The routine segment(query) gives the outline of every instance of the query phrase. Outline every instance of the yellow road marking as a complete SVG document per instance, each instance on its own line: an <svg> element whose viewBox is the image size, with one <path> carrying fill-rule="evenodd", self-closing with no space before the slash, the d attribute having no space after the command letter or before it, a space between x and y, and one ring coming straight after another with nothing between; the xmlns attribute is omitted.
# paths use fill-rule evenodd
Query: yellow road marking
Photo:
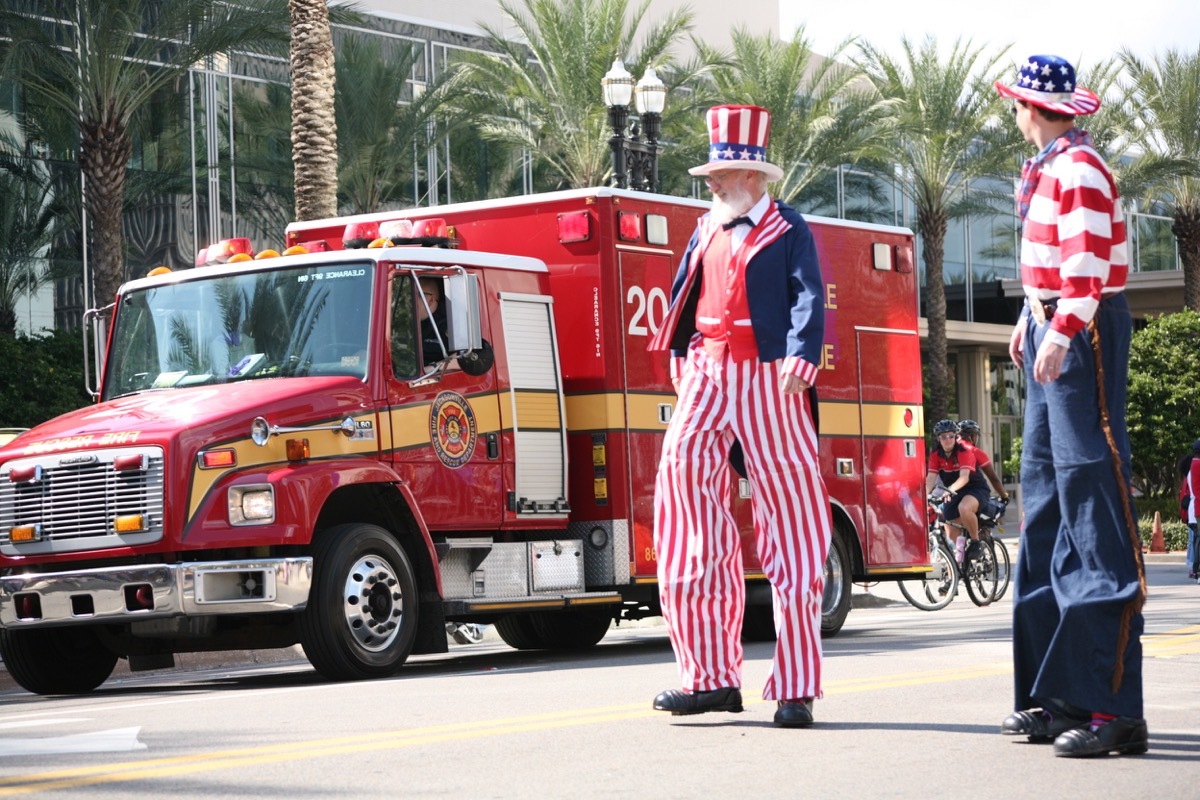
<svg viewBox="0 0 1200 800"><path fill-rule="evenodd" d="M517 717L456 723L405 730L294 742L82 767L0 778L0 797L214 771L297 760L395 749L644 718L662 715L642 703L581 710L573 709ZM1001 675L1012 672L1011 662L999 662L943 669L826 681L825 695L840 695ZM1144 656L1155 657L1200 653L1200 625L1143 637ZM744 703L750 707L766 701L750 700Z"/></svg>

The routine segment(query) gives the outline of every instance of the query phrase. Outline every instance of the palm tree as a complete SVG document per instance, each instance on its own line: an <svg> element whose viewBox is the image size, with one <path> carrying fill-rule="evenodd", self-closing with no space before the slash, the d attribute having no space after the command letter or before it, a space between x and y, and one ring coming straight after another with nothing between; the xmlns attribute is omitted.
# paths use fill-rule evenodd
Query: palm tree
<svg viewBox="0 0 1200 800"><path fill-rule="evenodd" d="M333 39L326 0L287 0L292 30L290 53L290 72L292 87L292 118L291 137L294 168L295 216L300 221L337 216L337 130L335 114L335 75Z"/></svg>
<svg viewBox="0 0 1200 800"><path fill-rule="evenodd" d="M59 218L55 212L51 177L41 162L19 156L14 142L5 137L0 142L0 335L13 336L16 330L16 304L22 297L35 294L48 278L47 257L58 230Z"/></svg>
<svg viewBox="0 0 1200 800"><path fill-rule="evenodd" d="M891 102L883 100L861 81L862 71L839 61L851 43L846 40L826 56L815 54L802 26L783 44L770 35L754 36L740 27L733 32L733 54L727 59L705 47L702 52L714 65L711 72L717 98L722 102L754 104L767 108L772 115L770 158L786 170L776 194L790 204L841 165L855 162L882 143L889 126Z"/></svg>
<svg viewBox="0 0 1200 800"><path fill-rule="evenodd" d="M967 191L973 180L1012 173L1016 141L1010 122L996 120L1005 106L992 84L1002 75L998 65L1003 52L987 55L967 42L956 41L947 59L940 59L935 39L929 37L918 47L905 37L901 39L902 57L897 59L869 44L860 44L861 57L858 61L881 96L897 103L895 140L890 149L891 160L897 167L902 190L915 207L917 231L922 241L922 256L926 271L928 339L927 365L930 394L925 405L928 418L939 419L947 416L949 391L946 334L946 307L943 263L948 220L965 213L971 207Z"/></svg>
<svg viewBox="0 0 1200 800"><path fill-rule="evenodd" d="M520 4L501 0L501 7L520 35L521 42L498 29L484 25L495 54L473 56L464 64L473 100L488 111L479 126L486 137L529 150L536 160L547 162L565 186L577 188L601 184L610 169L610 154L600 82L615 58L622 58L635 76L649 66L667 66L671 49L691 27L691 12L676 9L645 31L640 49L634 50L633 39L650 3L645 0L631 12L628 0L521 0Z"/></svg>
<svg viewBox="0 0 1200 800"><path fill-rule="evenodd" d="M240 0L235 5L213 0L8 0L0 10L0 70L25 88L30 106L46 105L71 115L77 121L79 138L78 160L84 176L84 203L92 228L95 298L102 304L112 297L125 277L121 222L127 169L132 151L131 122L158 93L173 86L195 64L208 57L235 49L281 49L288 36L287 19L281 0Z"/></svg>
<svg viewBox="0 0 1200 800"><path fill-rule="evenodd" d="M1131 80L1129 98L1140 110L1144 127L1139 142L1145 154L1133 163L1137 166L1150 159L1178 161L1178 166L1168 178L1146 181L1145 189L1139 193L1153 201L1165 202L1173 219L1172 227L1182 263L1184 280L1184 306L1200 312L1200 53L1171 50L1149 62L1141 60L1128 50L1123 50L1120 55Z"/></svg>
<svg viewBox="0 0 1200 800"><path fill-rule="evenodd" d="M340 42L338 51L336 112L339 135L339 194L349 214L375 211L397 203L409 187L405 179L411 177L414 143L423 148L436 120L441 136L452 132L456 118L448 105L454 89L454 72L446 71L422 85L420 91L410 91L409 79L423 52L415 45L405 45L398 53L384 54L377 38L351 34ZM429 181L435 181L437 176L427 176Z"/></svg>

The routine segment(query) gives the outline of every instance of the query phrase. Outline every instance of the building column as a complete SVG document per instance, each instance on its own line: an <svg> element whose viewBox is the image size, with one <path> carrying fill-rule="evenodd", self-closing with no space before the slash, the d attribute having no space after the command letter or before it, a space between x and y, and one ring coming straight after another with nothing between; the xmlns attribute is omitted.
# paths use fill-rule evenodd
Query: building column
<svg viewBox="0 0 1200 800"><path fill-rule="evenodd" d="M990 370L990 355L985 349L978 347L967 347L956 350L956 375L958 419L972 419L978 422L985 439L990 439L992 423L992 407L989 382ZM988 441L985 445L991 453L992 442Z"/></svg>

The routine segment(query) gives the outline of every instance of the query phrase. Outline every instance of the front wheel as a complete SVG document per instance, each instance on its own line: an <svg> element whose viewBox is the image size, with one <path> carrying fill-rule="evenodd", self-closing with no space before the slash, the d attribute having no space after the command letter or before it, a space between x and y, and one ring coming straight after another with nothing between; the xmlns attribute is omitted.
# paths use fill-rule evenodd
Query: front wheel
<svg viewBox="0 0 1200 800"><path fill-rule="evenodd" d="M940 545L930 554L932 570L923 577L900 581L899 586L901 593L912 605L921 610L934 611L946 607L954 598L958 589L958 571L953 556L945 546Z"/></svg>
<svg viewBox="0 0 1200 800"><path fill-rule="evenodd" d="M36 694L77 694L89 692L101 685L111 675L118 659L117 655L104 646L91 628L81 626L17 630L0 629L0 654L9 673L20 686Z"/></svg>
<svg viewBox="0 0 1200 800"><path fill-rule="evenodd" d="M332 680L357 680L391 675L401 667L413 648L417 629L418 611L416 577L406 554L393 537L381 527L365 524L346 524L320 532L315 540L313 584L306 609L301 613L299 623L301 644L307 657L319 673Z"/></svg>
<svg viewBox="0 0 1200 800"><path fill-rule="evenodd" d="M995 599L999 583L996 556L993 548L987 541L977 541L968 546L968 551L963 564L963 579L966 583L967 593L974 604L980 607L988 605Z"/></svg>

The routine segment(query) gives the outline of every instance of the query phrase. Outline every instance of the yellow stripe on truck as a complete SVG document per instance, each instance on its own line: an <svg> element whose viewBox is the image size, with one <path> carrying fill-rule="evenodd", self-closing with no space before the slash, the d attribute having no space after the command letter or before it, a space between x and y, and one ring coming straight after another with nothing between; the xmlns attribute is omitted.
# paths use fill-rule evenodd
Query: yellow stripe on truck
<svg viewBox="0 0 1200 800"><path fill-rule="evenodd" d="M308 438L310 447L310 458L315 459L327 458L342 455L372 455L378 452L379 442L377 438L365 439L352 439L337 431L325 430L314 430L310 432L299 432L271 436L265 446L260 447L248 438L232 442L214 443L204 450L233 449L236 454L236 465L227 469L203 469L194 464L189 508L187 519L189 523L194 517L201 503L213 486L228 473L264 465L287 463L286 442L289 438ZM370 413L354 417L355 422L368 421L374 426L374 414ZM337 420L313 424L320 427L336 424Z"/></svg>
<svg viewBox="0 0 1200 800"><path fill-rule="evenodd" d="M657 432L666 431L662 406L669 406L672 413L676 400L675 395L652 393L595 393L591 394L568 395L565 400L568 429L572 432L633 430ZM861 404L855 403L823 401L819 404L820 434L827 436L865 436L875 438L921 438L922 407L918 404L870 403ZM906 412L910 412L911 426L904 423Z"/></svg>
<svg viewBox="0 0 1200 800"><path fill-rule="evenodd" d="M517 390L505 393L501 397L501 411L504 430L508 430L514 427L524 430L558 430L562 427L558 393L545 391ZM514 403L515 405L515 427L514 425Z"/></svg>

